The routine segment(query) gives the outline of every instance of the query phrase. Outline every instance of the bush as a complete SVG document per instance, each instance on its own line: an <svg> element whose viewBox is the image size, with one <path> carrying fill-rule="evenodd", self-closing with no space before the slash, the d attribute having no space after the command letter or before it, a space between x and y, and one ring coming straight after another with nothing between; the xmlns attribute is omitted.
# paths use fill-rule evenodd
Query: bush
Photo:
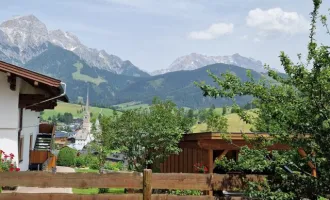
<svg viewBox="0 0 330 200"><path fill-rule="evenodd" d="M76 157L76 150L73 149L68 147L63 147L59 152L57 161L57 165L62 166L66 166L70 167L75 165Z"/></svg>
<svg viewBox="0 0 330 200"><path fill-rule="evenodd" d="M88 166L90 169L99 170L100 168L99 164L100 166L98 159L95 157L91 157L89 161Z"/></svg>
<svg viewBox="0 0 330 200"><path fill-rule="evenodd" d="M75 166L79 168L80 167L82 167L86 166L86 156L83 156L81 155L77 157L76 158Z"/></svg>
<svg viewBox="0 0 330 200"><path fill-rule="evenodd" d="M173 190L172 192L171 190L171 194L181 196L189 196L187 195L196 196L201 196L202 194L202 192L198 190Z"/></svg>
<svg viewBox="0 0 330 200"><path fill-rule="evenodd" d="M104 168L108 170L117 171L123 170L124 166L123 162L106 162Z"/></svg>
<svg viewBox="0 0 330 200"><path fill-rule="evenodd" d="M110 193L108 192L110 192L109 188L98 188L98 194Z"/></svg>

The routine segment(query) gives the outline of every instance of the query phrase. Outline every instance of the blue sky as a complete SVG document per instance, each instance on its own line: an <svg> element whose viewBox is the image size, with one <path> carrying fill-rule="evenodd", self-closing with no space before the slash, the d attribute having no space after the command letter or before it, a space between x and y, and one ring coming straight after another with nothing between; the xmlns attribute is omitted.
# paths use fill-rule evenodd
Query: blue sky
<svg viewBox="0 0 330 200"><path fill-rule="evenodd" d="M195 52L208 55L229 55L237 53L247 57L252 57L270 65L275 68L280 69L278 54L283 50L295 59L298 53L306 54L306 44L308 40L309 14L312 8L312 0L46 0L32 0L26 1L20 0L0 1L0 22L6 20L16 15L22 15L33 14L46 24L49 30L60 29L71 32L79 37L83 44L93 48L103 49L126 60L130 60L134 64L142 69L149 71L168 67L177 57ZM318 36L319 41L326 41L327 37L321 27ZM321 12L325 13L330 6L330 1L324 0Z"/></svg>

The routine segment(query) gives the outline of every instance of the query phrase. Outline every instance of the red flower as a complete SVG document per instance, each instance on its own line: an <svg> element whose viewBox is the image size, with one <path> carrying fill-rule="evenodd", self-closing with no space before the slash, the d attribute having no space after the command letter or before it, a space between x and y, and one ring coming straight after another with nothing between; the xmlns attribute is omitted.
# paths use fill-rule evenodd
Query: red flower
<svg viewBox="0 0 330 200"><path fill-rule="evenodd" d="M13 170L15 169L11 167L9 170L11 172L15 171Z"/></svg>
<svg viewBox="0 0 330 200"><path fill-rule="evenodd" d="M10 153L9 157L10 156L12 158L14 158L14 154Z"/></svg>
<svg viewBox="0 0 330 200"><path fill-rule="evenodd" d="M17 173L19 170L20 172L20 168L16 168Z"/></svg>
<svg viewBox="0 0 330 200"><path fill-rule="evenodd" d="M10 164L10 167L14 167L14 164Z"/></svg>
<svg viewBox="0 0 330 200"><path fill-rule="evenodd" d="M5 154L4 157L4 158L8 158L9 156Z"/></svg>
<svg viewBox="0 0 330 200"><path fill-rule="evenodd" d="M2 159L2 162L4 162L4 159Z"/></svg>

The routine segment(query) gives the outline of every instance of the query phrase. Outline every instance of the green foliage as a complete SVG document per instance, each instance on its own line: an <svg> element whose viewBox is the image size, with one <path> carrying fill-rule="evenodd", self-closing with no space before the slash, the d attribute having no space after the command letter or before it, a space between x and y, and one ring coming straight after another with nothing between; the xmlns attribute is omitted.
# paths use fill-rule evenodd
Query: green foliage
<svg viewBox="0 0 330 200"><path fill-rule="evenodd" d="M315 38L317 20L321 18L321 21L328 31L325 17L319 17L319 10L322 0L313 0L314 7L311 13L311 29L308 47L308 53L306 62L303 61L300 53L298 56L299 62L295 64L291 60L283 51L280 55L281 63L287 75L282 76L273 70L268 69L268 76L260 80L256 80L249 70L247 73L248 80L244 81L239 77L232 73L225 73L218 76L214 74L210 73L211 78L219 85L215 86L200 83L196 84L202 89L205 96L216 97L227 97L235 99L238 96L246 95L253 96L257 108L255 116L251 115L246 111L242 109L237 109L238 113L243 120L249 123L254 123L255 131L267 132L274 137L270 140L265 140L255 143L260 148L264 150L271 144L278 143L290 145L292 150L285 153L279 153L273 157L274 161L275 172L274 176L268 178L265 184L251 184L252 190L247 190L247 195L254 198L263 199L302 199L304 198L315 199L319 196L324 196L330 192L330 139L329 135L330 131L330 89L329 84L330 70L329 47L323 44L317 45ZM317 168L318 178L311 177L310 170L306 163L310 160ZM306 158L297 157L295 152L300 148L303 148L307 154ZM256 162L252 156L245 162L248 166ZM284 170L284 166L288 167L292 170ZM260 186L261 190L257 190Z"/></svg>
<svg viewBox="0 0 330 200"><path fill-rule="evenodd" d="M96 157L92 157L88 158L90 159L88 162L88 167L91 169L95 170L99 170L101 166L100 167L100 162L98 158Z"/></svg>
<svg viewBox="0 0 330 200"><path fill-rule="evenodd" d="M292 200L296 199L294 193L290 192L285 192L280 189L273 191L267 182L265 181L264 183L258 184L252 182L248 182L248 186L245 192L246 197L247 197L251 199L273 200ZM259 189L262 188L262 190Z"/></svg>
<svg viewBox="0 0 330 200"><path fill-rule="evenodd" d="M229 159L229 160L225 157L221 159L216 159L215 163L216 167L221 169L227 172L236 171L253 173L256 172L264 172L268 170L269 171L273 165L274 163L270 160L266 158L268 154L267 150L262 150L250 149L246 146L241 148L239 156L237 162L232 159Z"/></svg>
<svg viewBox="0 0 330 200"><path fill-rule="evenodd" d="M67 167L75 166L76 157L77 153L76 150L73 149L68 147L63 147L59 152L57 161L57 165L62 166L69 166Z"/></svg>
<svg viewBox="0 0 330 200"><path fill-rule="evenodd" d="M183 133L189 127L189 119L186 118L183 110L177 109L174 103L170 101L161 101L158 99L154 99L153 104L147 109L137 109L124 111L121 115L118 115L111 118L102 118L101 120L102 134L105 139L105 146L110 146L114 149L119 149L127 157L129 164L129 168L137 171L141 171L145 168L152 168L153 164L167 158L168 155L178 153L181 151L178 145Z"/></svg>
<svg viewBox="0 0 330 200"><path fill-rule="evenodd" d="M86 157L88 156L83 155L79 155L78 157L77 155L75 162L75 166L79 168L79 167L83 167L87 166L87 161Z"/></svg>
<svg viewBox="0 0 330 200"><path fill-rule="evenodd" d="M119 171L124 169L124 165L123 162L106 162L104 166L105 169L115 171Z"/></svg>
<svg viewBox="0 0 330 200"><path fill-rule="evenodd" d="M98 188L98 194L110 193L110 189L108 188Z"/></svg>
<svg viewBox="0 0 330 200"><path fill-rule="evenodd" d="M225 106L223 106L222 113L222 115L226 115L227 113L227 107Z"/></svg>
<svg viewBox="0 0 330 200"><path fill-rule="evenodd" d="M206 122L207 124L207 131L216 132L227 132L228 125L227 120L225 117L218 114L213 111L211 112L207 118Z"/></svg>
<svg viewBox="0 0 330 200"><path fill-rule="evenodd" d="M181 196L189 196L187 195L191 196L189 195L194 196L201 196L203 195L202 191L196 190L174 190L170 192L171 194Z"/></svg>

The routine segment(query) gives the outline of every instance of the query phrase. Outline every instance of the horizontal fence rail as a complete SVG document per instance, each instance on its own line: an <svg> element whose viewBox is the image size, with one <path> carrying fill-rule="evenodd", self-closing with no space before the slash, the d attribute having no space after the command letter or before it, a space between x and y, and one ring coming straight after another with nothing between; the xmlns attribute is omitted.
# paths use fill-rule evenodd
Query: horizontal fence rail
<svg viewBox="0 0 330 200"><path fill-rule="evenodd" d="M1 200L144 200L142 194L110 194L88 195L66 194L26 194L15 193L11 194L1 194L0 197ZM151 200L214 200L214 198L210 196L181 196L161 194L154 194L151 196Z"/></svg>
<svg viewBox="0 0 330 200"><path fill-rule="evenodd" d="M183 196L152 194L152 189L185 190L198 190L202 191L221 190L225 190L229 191L233 189L244 188L246 181L260 182L264 180L265 176L259 175L248 175L244 176L240 175L201 174L175 173L152 173L151 170L146 170L142 173L118 173L114 172L102 174L92 173L58 173L54 174L45 172L4 172L0 173L0 186L20 186L45 188L49 187L64 188L116 188L139 189L143 189L143 194L111 194L89 195L65 194L21 194L17 193L7 194L0 194L0 200L31 200L29 199L38 200L65 200L102 200L108 199L115 200L119 199L136 200L134 199L152 200L179 199L184 200L188 199L195 200L209 199L209 196Z"/></svg>

